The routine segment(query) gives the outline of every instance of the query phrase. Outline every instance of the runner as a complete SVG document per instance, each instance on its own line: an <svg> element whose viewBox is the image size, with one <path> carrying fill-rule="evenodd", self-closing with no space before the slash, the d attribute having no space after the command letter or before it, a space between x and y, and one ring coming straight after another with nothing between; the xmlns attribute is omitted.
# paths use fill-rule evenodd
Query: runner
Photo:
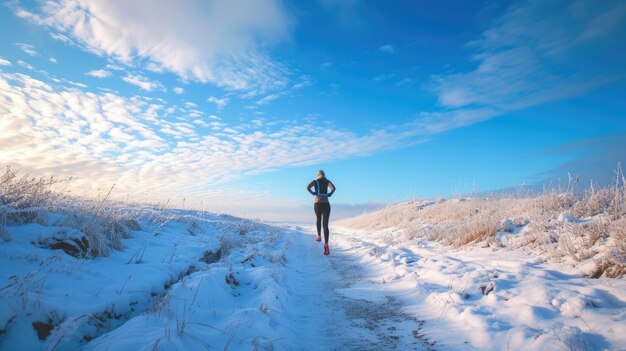
<svg viewBox="0 0 626 351"><path fill-rule="evenodd" d="M323 170L319 170L317 173L316 179L312 181L308 184L307 189L312 195L315 195L314 206L314 210L317 218L316 223L317 231L318 235L316 241L321 241L321 231L323 226L325 244L324 245L324 255L329 255L330 253L328 244L329 240L329 230L328 225L331 208L328 198L334 193L336 189L333 183L325 177L325 174ZM330 193L328 191L330 187Z"/></svg>

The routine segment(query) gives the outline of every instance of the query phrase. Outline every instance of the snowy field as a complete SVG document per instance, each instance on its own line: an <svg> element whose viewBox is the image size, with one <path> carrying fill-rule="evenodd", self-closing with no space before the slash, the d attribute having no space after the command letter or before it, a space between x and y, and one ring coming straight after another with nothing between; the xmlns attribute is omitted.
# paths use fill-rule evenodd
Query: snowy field
<svg viewBox="0 0 626 351"><path fill-rule="evenodd" d="M423 322L419 331L420 339L437 350L626 350L626 282L622 279L606 278L594 279L583 276L580 270L560 264L543 262L536 257L520 250L497 250L475 246L456 249L426 240L391 244L387 239L391 232L366 232L340 228L334 228L339 231L335 237L341 247L349 248L349 255L359 257L360 265L376 271L369 282L389 296L397 296L401 302L403 314L413 316Z"/></svg>
<svg viewBox="0 0 626 351"><path fill-rule="evenodd" d="M244 337L248 326L239 323L242 314L259 323L275 305L275 293L281 293L276 280L286 243L284 235L274 228L230 217L185 211L163 210L168 217L155 220L148 218L138 220L135 228L129 230L129 238L122 240L123 247L103 257L87 257L85 252L73 251L83 234L66 225L67 215L48 213L45 220L38 218L32 223L6 226L6 231L12 240L0 244L0 297L0 345L3 350L29 350L42 349L73 350L85 346L89 349L109 349L112 334L117 344L110 349L188 349L192 346L221 343L223 347L234 332L239 329L239 337Z"/></svg>
<svg viewBox="0 0 626 351"><path fill-rule="evenodd" d="M269 225L227 216L196 211L115 203L104 198L97 201L75 200L55 194L38 180L19 179L6 174L2 179L0 218L0 350L388 350L626 350L626 284L624 273L623 209L613 193L585 203L559 195L547 198L442 200L405 203L336 223L331 228L331 256L324 256L311 226Z"/></svg>
<svg viewBox="0 0 626 351"><path fill-rule="evenodd" d="M404 292L404 311L425 321L422 333L429 340L436 342L436 349L553 350L626 350L626 215L623 186L610 189L591 190L580 196L574 196L572 192L552 192L532 197L506 197L408 202L340 222L335 238L342 246L351 248L351 254L362 259L364 266L372 267L385 266L384 274L380 274L377 281L387 289Z"/></svg>

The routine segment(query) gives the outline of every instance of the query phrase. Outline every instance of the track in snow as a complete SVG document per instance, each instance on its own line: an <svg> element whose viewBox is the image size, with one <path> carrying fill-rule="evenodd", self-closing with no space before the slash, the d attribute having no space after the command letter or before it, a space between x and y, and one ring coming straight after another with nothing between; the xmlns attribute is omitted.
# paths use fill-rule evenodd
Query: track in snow
<svg viewBox="0 0 626 351"><path fill-rule="evenodd" d="M322 255L322 244L314 241L315 236L311 232L301 231L294 235L285 273L285 288L288 292L287 311L287 318L293 321L293 328L295 335L299 335L298 347L305 350L332 350L353 349L357 350L432 349L427 343L422 340L420 331L423 323L416 318L402 311L403 303L400 298L381 288L380 284L372 281L376 273L372 267L365 267L358 263L358 259L349 247L335 246L331 235L331 255L327 257Z"/></svg>

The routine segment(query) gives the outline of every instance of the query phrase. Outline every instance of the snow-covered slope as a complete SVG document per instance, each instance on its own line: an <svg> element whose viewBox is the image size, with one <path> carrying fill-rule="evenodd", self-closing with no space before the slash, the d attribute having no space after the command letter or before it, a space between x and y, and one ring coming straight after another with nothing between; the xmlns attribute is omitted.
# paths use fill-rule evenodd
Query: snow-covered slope
<svg viewBox="0 0 626 351"><path fill-rule="evenodd" d="M431 201L417 201L397 204L381 210L338 222L340 225L386 236L387 241L399 244L410 243L415 239L426 239L456 248L471 245L487 246L505 250L521 249L532 254L541 260L567 264L580 270L583 274L594 277L619 277L626 274L626 192L622 187L617 193L609 189L603 189L582 197L577 197L570 193L549 193L534 197L471 198Z"/></svg>
<svg viewBox="0 0 626 351"><path fill-rule="evenodd" d="M3 176L0 185L0 350L194 350L217 349L242 350L478 350L626 350L626 281L623 277L625 232L623 202L609 192L579 200L558 195L541 198L412 202L394 206L331 226L331 256L323 256L312 227L272 226L225 215L109 202L106 197L98 201L84 201L55 195L41 181L24 179L15 181Z"/></svg>
<svg viewBox="0 0 626 351"><path fill-rule="evenodd" d="M621 217L610 221L602 213L583 219L561 211L541 212L550 219L540 218L550 224L543 233L532 221L538 217L525 218L528 212L519 211L538 199L511 200L511 208L506 208L506 200L485 200L472 204L470 199L461 201L415 202L395 205L383 210L344 221L334 228L334 237L341 245L351 247L354 255L362 257L363 265L382 268L377 282L386 289L404 292L405 310L424 321L422 335L436 342L437 349L542 350L626 350L626 279L601 276L598 280L589 277L602 257L611 256L614 270L621 273L619 265L624 263L621 239L613 237L620 229ZM593 243L585 242L578 247L568 246L562 241L589 238L593 233L589 224L606 223L607 232ZM479 230L495 225L493 233L481 233L480 237L467 241L458 237L473 229ZM517 211L513 217L496 218L506 212ZM577 256L578 250L587 250L588 254ZM481 211L486 211L487 219L481 218Z"/></svg>
<svg viewBox="0 0 626 351"><path fill-rule="evenodd" d="M136 219L119 225L119 231L126 233L118 249L107 250L107 255L95 256L89 252L90 242L69 217L85 217L84 213L57 213L39 209L31 216L18 222L10 221L3 228L8 241L0 243L0 350L30 350L43 349L72 350L87 346L94 349L108 348L111 338L126 348L135 350L139 346L150 348L159 344L187 349L186 343L193 343L195 333L215 332L208 340L225 345L244 304L257 312L258 319L273 307L276 293L280 293L275 280L275 268L281 265L285 243L279 229L229 216L214 215L201 212L129 207L119 211L133 214ZM238 285L241 280L251 280L250 293L242 292ZM212 330L203 325L209 314L213 316ZM237 294L245 294L247 299L236 299ZM119 333L109 333L125 324ZM242 267L246 268L244 276L239 273Z"/></svg>

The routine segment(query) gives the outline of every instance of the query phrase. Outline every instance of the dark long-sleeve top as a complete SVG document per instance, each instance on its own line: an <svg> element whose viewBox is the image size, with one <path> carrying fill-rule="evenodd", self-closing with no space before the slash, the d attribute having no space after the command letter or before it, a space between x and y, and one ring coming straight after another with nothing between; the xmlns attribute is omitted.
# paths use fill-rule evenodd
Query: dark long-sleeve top
<svg viewBox="0 0 626 351"><path fill-rule="evenodd" d="M307 188L308 192L315 196L314 203L329 203L328 198L335 192L336 188L333 183L329 180L325 178L318 178L308 183ZM330 192L327 191L330 189Z"/></svg>

